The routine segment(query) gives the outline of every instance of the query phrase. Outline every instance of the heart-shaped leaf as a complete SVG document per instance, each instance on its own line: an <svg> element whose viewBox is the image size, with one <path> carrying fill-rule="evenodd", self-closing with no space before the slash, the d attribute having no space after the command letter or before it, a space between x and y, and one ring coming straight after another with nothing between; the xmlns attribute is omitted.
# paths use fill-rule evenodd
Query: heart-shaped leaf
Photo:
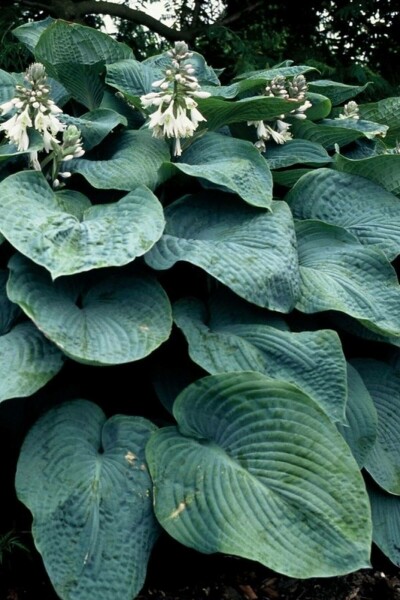
<svg viewBox="0 0 400 600"><path fill-rule="evenodd" d="M8 272L0 270L0 402L10 398L30 396L43 386L58 373L63 364L64 356L57 347L46 339L42 333L36 328L34 324L28 321L17 323L21 312L18 306L10 302L6 294L6 284Z"/></svg>
<svg viewBox="0 0 400 600"><path fill-rule="evenodd" d="M340 171L363 177L377 183L389 192L391 192L397 196L400 196L400 155L396 154L383 154L357 160L350 159L339 154L335 156L335 167Z"/></svg>
<svg viewBox="0 0 400 600"><path fill-rule="evenodd" d="M394 145L400 138L400 97L389 97L373 103L363 104L359 107L361 118L380 123L388 126L389 128L385 139L386 143Z"/></svg>
<svg viewBox="0 0 400 600"><path fill-rule="evenodd" d="M79 117L74 117L67 115L62 115L61 120L68 125L74 125L80 130L83 140L84 149L88 151L97 145L116 127L121 124L127 125L125 117L112 110L104 108L100 108L84 114Z"/></svg>
<svg viewBox="0 0 400 600"><path fill-rule="evenodd" d="M211 132L193 142L183 154L181 158L175 165L180 171L192 176L198 177L222 186L228 190L239 195L250 205L267 208L271 207L272 197L272 177L267 163L254 146L250 142Z"/></svg>
<svg viewBox="0 0 400 600"><path fill-rule="evenodd" d="M322 145L307 140L297 139L293 139L282 145L275 144L268 145L264 155L271 169L277 169L302 164L313 166L325 165L331 163L332 159Z"/></svg>
<svg viewBox="0 0 400 600"><path fill-rule="evenodd" d="M308 83L310 91L322 94L329 98L334 106L341 104L361 93L366 89L369 84L369 82L362 86L347 85L345 84L329 80L317 80ZM363 115L364 118L374 121L375 119Z"/></svg>
<svg viewBox="0 0 400 600"><path fill-rule="evenodd" d="M282 312L288 312L293 308L298 292L298 266L292 218L286 204L282 202L273 203L271 213L241 203L233 196L216 193L204 193L196 195L183 197L168 207L165 212L167 223L164 235L145 257L146 262L155 269L168 269L180 260L187 261L200 267L230 288L240 296L257 305Z"/></svg>
<svg viewBox="0 0 400 600"><path fill-rule="evenodd" d="M58 406L47 413L33 426L23 444L17 467L16 488L20 500L26 504L33 514L33 535L57 594L64 600L131 600L140 590L144 581L149 554L158 534L158 526L153 514L151 483L144 459L144 447L155 426L144 418L115 415L108 420L98 406L85 400L76 400Z"/></svg>
<svg viewBox="0 0 400 600"><path fill-rule="evenodd" d="M88 180L91 185L96 188L130 191L141 185L145 185L153 190L163 181L160 172L162 164L170 160L170 155L167 143L163 140L153 138L149 130L125 131L113 137L108 144L99 160L81 158L68 162L68 170L74 173L79 173Z"/></svg>
<svg viewBox="0 0 400 600"><path fill-rule="evenodd" d="M309 313L331 310L343 312L359 320L369 328L383 334L400 336L400 290L396 273L382 252L373 248L362 246L355 237L342 228L317 221L301 221L296 223L301 281L301 289L297 309Z"/></svg>
<svg viewBox="0 0 400 600"><path fill-rule="evenodd" d="M377 124L372 122L352 119L325 119L318 123L306 120L302 121L296 120L292 123L291 130L294 136L312 141L320 144L327 149L333 149L337 144L341 147L349 144L360 138L364 138L371 139L384 136L387 130L386 126Z"/></svg>
<svg viewBox="0 0 400 600"><path fill-rule="evenodd" d="M267 378L261 374L244 372L211 376L197 381L181 393L174 404L174 414L179 426L160 429L152 435L146 449L146 455L154 485L154 503L156 515L163 527L178 541L205 553L224 552L256 560L273 569L293 577L331 576L350 572L368 564L371 540L370 510L364 484L358 467L347 445L333 424L311 399L294 386Z"/></svg>
<svg viewBox="0 0 400 600"><path fill-rule="evenodd" d="M52 190L41 173L34 171L22 171L0 182L0 230L12 245L27 257L49 270L53 278L104 267L123 265L146 253L160 237L164 228L164 219L162 206L150 190L143 186L137 188L119 201L111 204L102 204L91 206L86 198L88 207L79 215L76 210L72 215L71 207L77 194L73 194L73 200L66 203L66 194L59 195ZM82 201L77 203L80 209L83 205Z"/></svg>
<svg viewBox="0 0 400 600"><path fill-rule="evenodd" d="M159 284L151 278L133 275L115 274L102 279L98 275L63 278L53 282L46 271L19 255L13 255L9 265L11 273L7 288L9 298L18 304L44 334L66 354L79 362L102 365L119 364L138 360L149 354L164 342L169 336L172 323L171 309L167 296Z"/></svg>
<svg viewBox="0 0 400 600"><path fill-rule="evenodd" d="M384 252L390 261L400 254L400 202L394 195L388 192L382 187L367 179L350 174L337 172L330 169L318 169L309 173L300 179L285 198L292 211L294 218L301 219L313 219L340 226L344 228L358 239L360 243L377 247Z"/></svg>
<svg viewBox="0 0 400 600"><path fill-rule="evenodd" d="M241 322L220 323L211 310L210 320L206 308L200 301L193 299L182 299L174 305L174 321L182 330L189 344L189 354L194 361L211 374L250 370L258 371L272 378L293 383L317 402L324 412L334 421L345 422L345 407L347 398L346 365L339 338L334 331L325 330L295 333L275 328L273 325Z"/></svg>

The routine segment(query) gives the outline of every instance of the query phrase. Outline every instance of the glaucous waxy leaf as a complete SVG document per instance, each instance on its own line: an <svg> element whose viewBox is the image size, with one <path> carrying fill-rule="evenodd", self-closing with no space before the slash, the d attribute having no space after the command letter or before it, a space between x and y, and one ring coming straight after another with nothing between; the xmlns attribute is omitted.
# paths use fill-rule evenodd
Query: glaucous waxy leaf
<svg viewBox="0 0 400 600"><path fill-rule="evenodd" d="M63 364L64 357L58 348L46 339L42 333L36 328L34 324L28 321L17 323L21 312L19 307L8 299L6 293L6 283L9 272L1 270L0 275L0 402L10 398L30 396L43 386L58 373Z"/></svg>
<svg viewBox="0 0 400 600"><path fill-rule="evenodd" d="M376 441L378 419L376 409L372 399L361 377L356 370L348 362L347 367L348 394L346 408L347 425L337 424L338 428L351 449L352 452L361 470L364 465L367 457Z"/></svg>
<svg viewBox="0 0 400 600"><path fill-rule="evenodd" d="M181 157L175 164L176 168L190 176L198 177L219 185L238 195L249 204L257 207L270 208L272 201L272 177L267 163L256 148L249 142L213 132L210 132L196 140L184 151Z"/></svg>
<svg viewBox="0 0 400 600"><path fill-rule="evenodd" d="M312 170L309 168L296 168L298 169L278 170L272 171L274 183L281 186L289 188L293 187L301 177L310 172Z"/></svg>
<svg viewBox="0 0 400 600"><path fill-rule="evenodd" d="M379 488L376 485L368 484L368 491L371 505L373 525L373 541L380 549L396 566L400 566L400 500L399 496L390 494Z"/></svg>
<svg viewBox="0 0 400 600"><path fill-rule="evenodd" d="M266 81L271 81L275 78L279 76L287 77L291 78L295 76L316 70L315 68L308 65L285 65L283 66L278 66L268 69L262 69L260 70L242 73L236 76L235 80L263 79Z"/></svg>
<svg viewBox="0 0 400 600"><path fill-rule="evenodd" d="M347 173L338 172L331 169L317 169L303 176L285 197L285 201L289 204L295 219L313 219L340 226L356 237L361 244L373 246L383 251L391 262L400 252L400 203L398 198L380 186L368 179Z"/></svg>
<svg viewBox="0 0 400 600"><path fill-rule="evenodd" d="M41 35L46 29L50 24L54 22L54 18L48 17L42 20L30 22L24 24L12 30L13 35L22 43L33 53L36 45Z"/></svg>
<svg viewBox="0 0 400 600"><path fill-rule="evenodd" d="M86 151L90 150L98 144L116 127L121 124L127 125L125 117L112 110L104 108L100 108L83 114L79 117L75 117L67 115L61 115L60 120L68 125L74 125L80 130L83 141L83 146Z"/></svg>
<svg viewBox="0 0 400 600"><path fill-rule="evenodd" d="M307 108L304 114L306 115L307 119L314 121L323 119L329 116L332 108L332 104L329 98L324 95L317 93L311 92L307 92L306 98L312 105L308 108Z"/></svg>
<svg viewBox="0 0 400 600"><path fill-rule="evenodd" d="M65 194L60 197L50 187L41 172L33 171L20 171L0 183L0 230L12 245L24 255L49 270L53 278L104 267L124 265L147 252L160 237L164 228L163 210L161 204L151 191L144 186L140 186L117 202L90 206L79 215L70 211L71 202L65 204Z"/></svg>
<svg viewBox="0 0 400 600"><path fill-rule="evenodd" d="M272 378L292 383L309 395L334 422L346 422L345 407L347 398L346 365L339 338L335 331L325 330L298 333L277 329L272 325L243 322L219 323L213 314L208 319L208 311L202 302L193 298L179 300L174 306L173 313L175 322L182 330L189 344L189 353L193 361L211 374L250 370L258 371Z"/></svg>
<svg viewBox="0 0 400 600"><path fill-rule="evenodd" d="M156 79L154 72L151 67L142 62L132 59L126 59L113 64L107 65L106 83L122 92L139 99L143 95L156 90L152 88L152 84Z"/></svg>
<svg viewBox="0 0 400 600"><path fill-rule="evenodd" d="M36 546L41 554L49 577L59 597L63 600L130 600L138 594L144 581L148 559L159 530L152 508L152 486L144 458L144 449L149 436L157 427L142 417L115 415L108 420L98 406L86 400L75 400L55 407L39 419L28 433L21 450L16 475L16 487L19 498L33 513L32 531Z"/></svg>
<svg viewBox="0 0 400 600"><path fill-rule="evenodd" d="M153 190L163 181L160 172L162 164L170 160L170 155L167 143L163 140L154 138L149 130L141 130L139 131L125 131L115 136L107 143L107 147L102 149L103 154L96 160L83 158L75 159L68 164L68 170L74 173L79 173L88 180L91 185L96 188L130 191L143 184Z"/></svg>
<svg viewBox="0 0 400 600"><path fill-rule="evenodd" d="M359 320L372 330L388 335L400 336L400 289L395 271L381 251L361 245L355 237L342 228L317 221L308 220L296 222L300 274L300 296L295 308L306 313L313 313L331 310L343 312Z"/></svg>
<svg viewBox="0 0 400 600"><path fill-rule="evenodd" d="M383 154L357 160L353 160L339 154L336 154L334 164L335 168L341 171L366 178L378 184L388 191L400 197L400 154Z"/></svg>
<svg viewBox="0 0 400 600"><path fill-rule="evenodd" d="M93 65L102 62L106 64L133 57L132 50L125 44L116 41L109 35L93 28L76 23L57 20L49 24L40 36L34 50L36 60L48 63L54 67L66 64Z"/></svg>
<svg viewBox="0 0 400 600"><path fill-rule="evenodd" d="M327 96L331 101L333 106L336 106L345 102L353 98L357 95L365 90L369 84L369 82L362 86L349 85L329 80L316 80L308 83L309 91ZM363 115L363 117L371 121L376 120Z"/></svg>
<svg viewBox="0 0 400 600"><path fill-rule="evenodd" d="M0 69L0 104L7 102L12 99L15 95L15 88L16 82L15 77L4 70ZM6 115L0 120L8 120L8 115ZM2 116L0 114L0 119Z"/></svg>
<svg viewBox="0 0 400 600"><path fill-rule="evenodd" d="M264 155L271 169L277 169L300 164L303 164L317 167L321 165L325 165L331 163L332 159L325 149L320 144L301 139L292 139L282 145L274 144L268 145Z"/></svg>
<svg viewBox="0 0 400 600"><path fill-rule="evenodd" d="M364 465L375 481L387 492L400 495L400 440L399 436L400 424L400 373L391 366L383 362L371 359L358 359L351 362L360 374L374 402L378 416L377 440L368 455Z"/></svg>
<svg viewBox="0 0 400 600"><path fill-rule="evenodd" d="M313 401L296 387L285 382L273 380L255 372L242 372L210 376L197 381L184 390L175 401L173 410L178 426L158 430L151 437L146 448L146 456L154 486L154 505L157 518L166 531L180 542L204 553L224 552L256 560L274 570L293 577L317 577L344 574L368 565L371 540L370 508L362 476L350 450L335 426Z"/></svg>
<svg viewBox="0 0 400 600"><path fill-rule="evenodd" d="M351 119L325 119L317 123L307 120L300 121L294 119L291 127L291 131L296 138L301 138L321 144L325 149L333 149L337 144L341 147L349 144L360 138L374 139L377 136L384 136L387 130L386 126L366 121Z"/></svg>
<svg viewBox="0 0 400 600"><path fill-rule="evenodd" d="M97 365L120 364L138 360L149 354L159 346L169 337L172 324L171 308L166 294L160 285L153 278L118 273L104 277L98 273L65 278L52 282L49 273L20 255L14 255L9 264L11 273L7 286L7 293L12 302L17 303L47 337L52 341L68 356L79 362Z"/></svg>
<svg viewBox="0 0 400 600"><path fill-rule="evenodd" d="M272 212L267 212L244 204L232 195L209 192L183 197L166 208L165 213L167 223L165 232L160 240L145 256L146 262L153 268L161 270L170 268L177 262L183 260L198 266L233 290L236 294L257 305L281 312L289 312L293 307L298 295L298 266L293 224L291 214L286 204L282 202L272 203Z"/></svg>
<svg viewBox="0 0 400 600"><path fill-rule="evenodd" d="M208 65L202 55L194 51L191 52L191 56L184 60L182 64L190 64L194 70L194 75L201 84L207 83L215 85L219 85L219 79L214 69ZM144 60L141 64L152 70L154 78L153 81L158 80L164 77L166 69L171 66L172 61L171 56L164 52L163 54L155 55Z"/></svg>
<svg viewBox="0 0 400 600"><path fill-rule="evenodd" d="M359 107L360 114L363 119L365 119L383 124L389 127L385 140L386 143L394 146L400 138L400 97L391 97L373 103L361 104Z"/></svg>

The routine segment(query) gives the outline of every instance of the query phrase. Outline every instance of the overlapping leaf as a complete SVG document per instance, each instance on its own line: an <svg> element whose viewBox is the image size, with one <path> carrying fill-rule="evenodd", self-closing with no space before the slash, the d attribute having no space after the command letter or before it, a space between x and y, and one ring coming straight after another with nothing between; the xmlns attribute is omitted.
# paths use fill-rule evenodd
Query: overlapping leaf
<svg viewBox="0 0 400 600"><path fill-rule="evenodd" d="M92 186L96 188L130 191L141 185L145 185L153 190L162 182L161 165L170 159L169 147L164 140L153 138L149 129L139 131L125 131L115 136L108 142L107 147L102 149L103 153L99 160L82 158L71 161L67 168L72 172L80 174L87 179Z"/></svg>
<svg viewBox="0 0 400 600"><path fill-rule="evenodd" d="M359 106L360 114L364 120L365 119L383 124L389 127L385 140L389 144L395 145L400 138L400 97L391 97L373 103L363 104Z"/></svg>
<svg viewBox="0 0 400 600"><path fill-rule="evenodd" d="M329 80L315 80L308 83L310 91L322 94L330 98L333 106L336 106L345 102L353 98L362 92L368 87L368 83L362 86L348 85L342 83ZM375 119L363 114L363 118L368 120L375 121Z"/></svg>
<svg viewBox="0 0 400 600"><path fill-rule="evenodd" d="M317 169L303 176L286 196L285 200L289 205L295 218L300 219L314 219L342 227L355 236L363 244L377 247L384 252L390 261L400 254L400 202L396 197L377 184L363 177L334 171L330 169ZM348 161L352 162L364 162L362 161Z"/></svg>
<svg viewBox="0 0 400 600"><path fill-rule="evenodd" d="M86 151L90 150L98 144L115 128L121 124L126 125L126 120L123 116L112 110L101 108L84 114L79 117L72 117L68 115L63 115L61 120L68 125L75 125L80 131L84 142L83 146Z"/></svg>
<svg viewBox="0 0 400 600"><path fill-rule="evenodd" d="M116 203L91 206L89 201L83 196L83 206L76 201L77 193L72 194L72 202L66 202L66 195L55 194L39 171L24 171L11 176L0 183L0 230L15 248L35 262L49 270L53 278L104 267L125 265L145 253L161 236L164 226L164 220L162 206L152 192L143 186L128 194ZM71 213L71 204L75 204L75 212ZM82 213L77 214L78 206Z"/></svg>
<svg viewBox="0 0 400 600"><path fill-rule="evenodd" d="M270 208L272 201L272 177L267 163L254 146L249 142L216 133L210 132L193 142L183 154L181 158L175 165L177 169L189 175L205 179L241 196L248 204L259 207Z"/></svg>
<svg viewBox="0 0 400 600"><path fill-rule="evenodd" d="M317 221L301 221L296 223L301 281L299 301L296 306L301 311L309 313L331 310L343 312L359 320L369 328L385 335L400 336L400 290L396 273L382 252L373 248L362 246L355 237L342 228Z"/></svg>
<svg viewBox="0 0 400 600"><path fill-rule="evenodd" d="M292 123L291 130L294 136L318 143L327 149L332 149L337 145L340 147L345 146L360 138L374 139L376 136L381 137L385 135L387 130L387 126L377 124L372 122L352 119L324 119L317 124L307 120L301 121L296 120Z"/></svg>
<svg viewBox="0 0 400 600"><path fill-rule="evenodd" d="M282 312L289 312L293 307L298 295L298 267L292 218L287 206L282 202L273 203L271 213L239 203L236 197L219 193L205 193L184 197L167 207L165 214L167 222L165 232L160 240L145 256L146 262L155 269L168 269L178 261L187 261L200 267L227 286L240 296L259 306L265 307Z"/></svg>
<svg viewBox="0 0 400 600"><path fill-rule="evenodd" d="M63 363L63 354L30 322L18 322L20 311L17 305L11 303L6 296L5 287L8 275L7 271L0 271L0 402L10 398L30 396L43 386L59 372Z"/></svg>
<svg viewBox="0 0 400 600"><path fill-rule="evenodd" d="M117 274L102 278L98 275L91 278L81 276L65 278L52 282L49 274L20 255L15 255L11 260L9 266L11 272L7 287L8 297L21 307L43 333L67 355L79 362L100 365L120 364L138 360L149 354L164 342L169 336L172 323L171 309L165 292L155 280L141 276Z"/></svg>
<svg viewBox="0 0 400 600"><path fill-rule="evenodd" d="M334 166L340 171L363 177L375 182L380 185L386 190L400 197L400 155L396 154L392 155L388 154L383 154L357 160L353 160L341 155L336 155Z"/></svg>
<svg viewBox="0 0 400 600"><path fill-rule="evenodd" d="M376 486L368 485L368 491L372 510L373 528L373 541L380 549L396 566L400 566L400 497L385 492Z"/></svg>
<svg viewBox="0 0 400 600"><path fill-rule="evenodd" d="M189 344L189 354L194 361L211 374L250 370L258 371L272 378L292 383L312 398L333 421L345 422L345 408L347 397L346 366L339 338L334 331L325 330L295 333L276 328L272 325L242 322L220 323L212 313L208 321L206 307L197 299L182 299L174 305L174 320L182 330Z"/></svg>
<svg viewBox="0 0 400 600"><path fill-rule="evenodd" d="M272 144L267 146L265 157L271 169L277 169L300 164L303 164L317 167L321 165L325 165L331 163L332 159L322 145L302 139L293 139L282 145Z"/></svg>
<svg viewBox="0 0 400 600"><path fill-rule="evenodd" d="M365 467L376 481L384 490L394 494L400 495L400 442L398 433L400 425L400 375L392 366L376 360L368 359L359 359L351 362L360 374L374 402L378 416L378 422L377 439L365 462Z"/></svg>
<svg viewBox="0 0 400 600"><path fill-rule="evenodd" d="M155 426L144 418L115 415L108 420L98 406L85 400L76 400L56 407L44 415L31 429L23 445L19 459L16 480L17 493L34 515L33 532L36 545L42 555L47 571L57 593L64 600L131 600L140 590L144 581L149 554L158 534L158 527L152 509L151 481L144 460L144 447Z"/></svg>
<svg viewBox="0 0 400 600"><path fill-rule="evenodd" d="M348 362L347 367L348 375L347 379L348 383L348 395L346 407L346 415L348 422L346 425L338 424L338 428L349 445L356 460L360 468L363 467L370 452L376 441L378 419L376 409L372 399L361 377L355 369Z"/></svg>
<svg viewBox="0 0 400 600"><path fill-rule="evenodd" d="M293 577L330 576L349 572L367 565L370 550L371 528L368 502L362 477L347 445L332 423L310 398L292 385L272 380L258 373L231 373L204 378L194 383L181 393L174 405L174 414L179 426L161 429L153 434L146 449L146 456L154 484L154 502L157 518L168 533L184 544L206 553L223 552L256 560L273 569Z"/></svg>

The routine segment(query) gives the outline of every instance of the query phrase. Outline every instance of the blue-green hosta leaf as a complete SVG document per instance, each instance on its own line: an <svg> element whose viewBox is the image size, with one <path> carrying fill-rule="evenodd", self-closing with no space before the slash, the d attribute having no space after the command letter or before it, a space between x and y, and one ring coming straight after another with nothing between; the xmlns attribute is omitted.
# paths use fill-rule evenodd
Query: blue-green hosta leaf
<svg viewBox="0 0 400 600"><path fill-rule="evenodd" d="M107 144L107 148L103 148L103 154L99 160L95 160L82 158L73 160L68 165L68 170L74 173L78 173L85 177L94 188L130 191L142 184L153 190L162 182L161 167L163 163L170 160L170 155L167 143L163 140L153 138L149 129L139 131L125 131L113 137Z"/></svg>
<svg viewBox="0 0 400 600"><path fill-rule="evenodd" d="M350 159L339 154L335 156L334 166L340 171L364 177L375 182L388 191L400 197L400 155L396 154L392 155L378 155L357 160Z"/></svg>
<svg viewBox="0 0 400 600"><path fill-rule="evenodd" d="M300 164L303 164L317 167L321 165L325 165L331 163L332 159L324 148L320 144L301 139L293 139L282 145L274 144L268 145L264 155L271 169L277 169Z"/></svg>
<svg viewBox="0 0 400 600"><path fill-rule="evenodd" d="M21 312L19 307L11 302L7 297L5 288L8 275L8 271L0 271L0 402L10 398L30 396L47 383L61 369L63 362L63 354L30 322L16 322Z"/></svg>
<svg viewBox="0 0 400 600"><path fill-rule="evenodd" d="M58 406L44 415L30 430L21 449L16 476L16 489L20 499L33 513L33 536L55 590L62 600L130 600L138 594L144 581L148 559L159 530L152 508L151 481L145 464L144 453L145 444L156 427L144 418L115 415L108 420L98 406L85 400L76 400Z"/></svg>
<svg viewBox="0 0 400 600"><path fill-rule="evenodd" d="M345 422L345 407L347 396L346 373L346 365L339 338L334 331L325 330L296 333L281 330L269 325L238 323L218 323L218 319L212 317L212 325L208 322L206 306L194 298L179 300L174 306L174 321L182 330L189 344L189 353L193 361L211 374L250 370L258 371L272 378L292 383L312 398L333 421Z"/></svg>
<svg viewBox="0 0 400 600"><path fill-rule="evenodd" d="M186 60L181 64L190 63L195 70L194 75L201 84L207 83L215 85L219 85L219 80L216 73L213 68L208 65L202 55L193 51L191 57ZM142 62L142 65L152 70L154 76L154 80L159 80L165 76L165 71L171 64L171 57L166 53L163 54L152 56Z"/></svg>
<svg viewBox="0 0 400 600"><path fill-rule="evenodd" d="M3 335L9 332L11 328L20 315L21 313L20 308L9 300L6 293L6 285L8 277L8 270L0 270L0 335Z"/></svg>
<svg viewBox="0 0 400 600"><path fill-rule="evenodd" d="M16 90L15 89L16 82L15 77L4 70L0 69L0 104L7 102L12 99L15 95ZM9 117L9 115L5 115L4 117L0 116L3 120L3 118L7 120Z"/></svg>
<svg viewBox="0 0 400 600"><path fill-rule="evenodd" d="M317 123L307 120L300 121L294 119L291 126L291 131L296 138L303 138L320 144L327 149L333 149L337 144L341 147L349 144L360 138L366 138L371 139L384 136L387 130L386 126L366 121L351 119L325 119Z"/></svg>
<svg viewBox="0 0 400 600"><path fill-rule="evenodd" d="M212 97L204 99L197 99L200 111L207 120L206 127L210 130L215 130L225 125L250 121L269 120L280 117L279 115L287 113L299 107L302 103L298 101L288 100L272 97L266 97L258 96L235 101L229 101L222 98Z"/></svg>
<svg viewBox="0 0 400 600"><path fill-rule="evenodd" d="M340 226L356 237L360 243L369 246L374 246L383 251L391 262L400 252L400 200L380 186L368 179L350 174L338 172L331 169L317 169L303 176L286 196L285 200L291 208L294 218L299 219L313 219Z"/></svg>
<svg viewBox="0 0 400 600"><path fill-rule="evenodd" d="M13 35L22 43L33 53L36 46L42 33L46 30L48 26L54 22L54 18L48 17L40 21L35 21L26 23L12 30Z"/></svg>
<svg viewBox="0 0 400 600"><path fill-rule="evenodd" d="M41 388L59 372L64 362L64 357L61 351L42 334L33 323L25 321L16 325L7 333L0 336L0 402L12 398L30 396Z"/></svg>
<svg viewBox="0 0 400 600"><path fill-rule="evenodd" d="M179 161L175 163L176 168L189 175L205 179L241 196L248 204L259 207L270 208L272 201L272 177L267 163L254 146L249 142L216 133L210 132L196 140L185 150Z"/></svg>
<svg viewBox="0 0 400 600"><path fill-rule="evenodd" d="M132 57L132 51L125 45L115 41L112 37L95 29L78 24L58 20L49 25L39 38L34 50L36 60L43 63L47 68L49 74L60 81L73 98L91 110L99 107L105 87L103 73L105 64Z"/></svg>
<svg viewBox="0 0 400 600"><path fill-rule="evenodd" d="M378 418L374 403L361 377L356 370L348 362L347 366L348 374L348 395L346 407L346 415L348 422L347 426L338 423L339 430L350 447L355 458L360 468L363 467L370 452L376 440L377 434Z"/></svg>
<svg viewBox="0 0 400 600"><path fill-rule="evenodd" d="M84 114L79 117L73 117L65 114L59 119L68 125L75 125L81 132L83 140L83 148L88 151L97 145L115 128L121 124L126 125L127 122L125 117L110 109L102 108Z"/></svg>
<svg viewBox="0 0 400 600"><path fill-rule="evenodd" d="M11 176L0 183L0 230L13 246L23 254L50 271L53 278L110 266L120 266L128 263L147 252L160 237L164 227L164 220L162 206L152 192L143 186L128 194L116 203L91 206L84 211L81 217L70 213L65 203L65 196L59 197L50 187L41 173L36 171L24 171Z"/></svg>
<svg viewBox="0 0 400 600"><path fill-rule="evenodd" d="M400 441L399 437L400 419L400 373L391 366L385 363L370 359L359 359L351 362L360 374L374 402L378 416L378 422L377 439L366 460L365 467L380 487L390 493L400 495Z"/></svg>
<svg viewBox="0 0 400 600"><path fill-rule="evenodd" d="M365 85L361 86L348 85L330 80L317 80L315 81L309 82L308 86L310 91L322 94L328 97L331 101L333 106L336 106L345 102L353 98L357 95L365 90L370 83L366 83ZM362 117L374 122L374 119L364 115Z"/></svg>
<svg viewBox="0 0 400 600"><path fill-rule="evenodd" d="M282 202L273 203L271 213L241 203L233 196L218 194L203 193L196 195L183 197L168 207L165 212L167 222L165 232L160 240L145 256L146 262L153 268L162 270L170 268L178 261L186 261L198 266L223 283L240 296L257 305L281 312L289 312L293 307L298 295L298 266L292 218L286 204Z"/></svg>
<svg viewBox="0 0 400 600"><path fill-rule="evenodd" d="M343 312L359 320L369 328L383 334L400 336L400 289L395 271L382 252L373 248L362 246L355 237L342 228L317 221L300 221L296 223L301 283L300 288L300 297L296 306L301 312L312 313L331 310Z"/></svg>
<svg viewBox="0 0 400 600"><path fill-rule="evenodd" d="M48 63L53 66L68 64L93 65L102 62L107 64L133 57L131 49L125 44L115 41L111 36L93 28L76 23L59 20L52 22L42 33L35 47L35 60Z"/></svg>
<svg viewBox="0 0 400 600"><path fill-rule="evenodd" d="M292 577L332 576L349 572L368 564L371 539L370 510L364 484L358 467L348 447L334 425L312 400L296 387L281 381L275 381L257 373L242 372L211 376L197 381L181 393L174 404L174 414L179 426L160 429L152 435L146 449L146 455L154 485L154 503L156 515L162 526L177 540L204 553L223 552L249 558Z"/></svg>
<svg viewBox="0 0 400 600"><path fill-rule="evenodd" d="M44 334L68 356L79 362L97 365L120 364L138 360L148 355L165 341L169 337L172 323L171 308L165 292L155 280L141 276L117 274L100 279L100 276L62 278L53 283L47 272L19 255L14 255L9 264L11 273L7 286L7 293L12 302L16 302Z"/></svg>
<svg viewBox="0 0 400 600"><path fill-rule="evenodd" d="M289 188L293 187L298 181L298 180L311 171L311 168L298 168L296 169L292 169L284 170L280 171L276 170L272 172L274 184Z"/></svg>
<svg viewBox="0 0 400 600"><path fill-rule="evenodd" d="M359 106L360 114L363 119L365 119L383 124L389 127L385 140L387 144L395 145L400 138L400 97L391 97L373 103L363 104Z"/></svg>
<svg viewBox="0 0 400 600"><path fill-rule="evenodd" d="M156 90L152 88L152 84L156 79L154 72L151 68L143 62L140 62L133 59L126 59L113 64L107 65L106 83L122 92L138 99L143 95Z"/></svg>
<svg viewBox="0 0 400 600"><path fill-rule="evenodd" d="M373 525L373 541L380 549L396 566L400 566L400 497L385 492L376 486L368 485L368 491L371 505Z"/></svg>

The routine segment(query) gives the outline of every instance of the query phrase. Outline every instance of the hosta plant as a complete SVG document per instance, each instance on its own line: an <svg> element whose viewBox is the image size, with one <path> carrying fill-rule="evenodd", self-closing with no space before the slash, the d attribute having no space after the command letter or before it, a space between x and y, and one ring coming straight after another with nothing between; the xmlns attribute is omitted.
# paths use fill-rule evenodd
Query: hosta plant
<svg viewBox="0 0 400 600"><path fill-rule="evenodd" d="M98 31L77 24L48 20L19 27L14 33L32 53L32 64L25 74L0 72L0 179L1 288L0 400L23 405L27 396L42 414L25 437L17 465L16 492L33 514L33 537L55 589L62 600L129 600L141 591L152 546L162 530L183 544L204 553L222 552L252 559L289 576L302 578L341 575L369 565L372 540L395 563L400 565L400 444L400 292L395 263L400 251L400 158L397 141L400 124L398 97L366 105L353 100L364 88L319 79L313 68L286 63L241 75L225 86L201 56L179 41L166 53L138 63L129 48Z"/></svg>

